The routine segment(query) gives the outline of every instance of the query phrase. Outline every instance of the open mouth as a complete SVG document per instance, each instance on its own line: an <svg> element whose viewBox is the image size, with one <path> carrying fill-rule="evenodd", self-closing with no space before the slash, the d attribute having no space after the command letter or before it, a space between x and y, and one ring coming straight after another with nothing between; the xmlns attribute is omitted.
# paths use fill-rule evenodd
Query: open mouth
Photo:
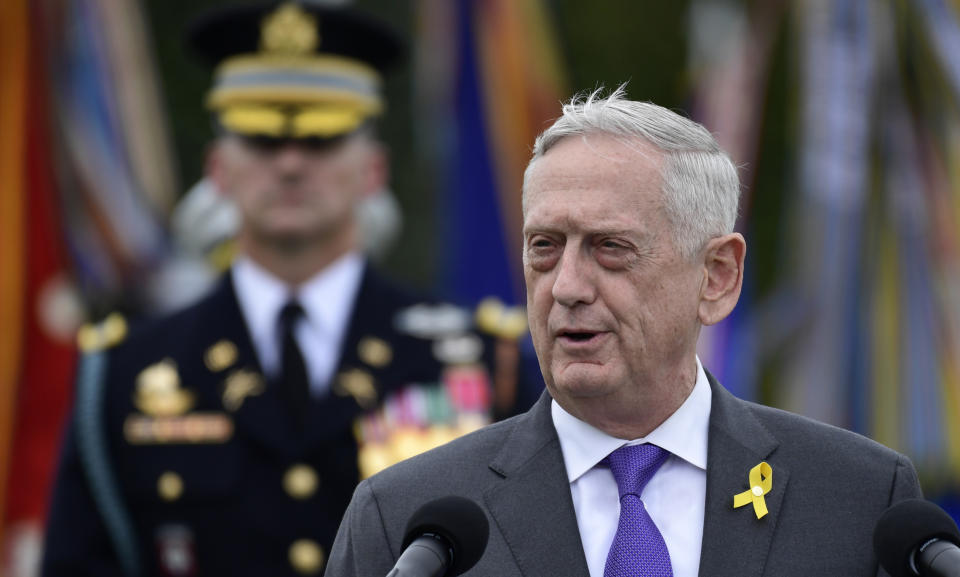
<svg viewBox="0 0 960 577"><path fill-rule="evenodd" d="M584 343L590 341L599 333L587 331L564 331L559 334L559 338L576 343Z"/></svg>

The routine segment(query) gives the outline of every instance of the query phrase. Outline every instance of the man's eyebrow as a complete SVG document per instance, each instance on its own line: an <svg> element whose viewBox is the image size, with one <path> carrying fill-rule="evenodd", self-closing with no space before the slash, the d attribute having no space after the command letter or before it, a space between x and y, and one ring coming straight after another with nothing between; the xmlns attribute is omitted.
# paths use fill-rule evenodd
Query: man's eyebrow
<svg viewBox="0 0 960 577"><path fill-rule="evenodd" d="M525 238L533 234L559 234L565 236L575 234L593 237L600 236L606 236L625 237L642 241L650 237L652 234L646 231L633 228L613 227L590 227L571 229L559 227L554 225L530 226L525 225L522 230L522 233Z"/></svg>

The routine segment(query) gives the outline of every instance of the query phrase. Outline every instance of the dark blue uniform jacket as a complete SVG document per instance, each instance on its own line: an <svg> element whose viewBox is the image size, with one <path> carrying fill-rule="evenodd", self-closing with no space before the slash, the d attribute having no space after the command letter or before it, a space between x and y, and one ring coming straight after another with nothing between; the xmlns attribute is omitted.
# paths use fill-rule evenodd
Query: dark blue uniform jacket
<svg viewBox="0 0 960 577"><path fill-rule="evenodd" d="M435 382L442 367L431 351L431 341L398 331L393 322L396 313L418 301L366 269L341 354L337 377L328 396L311 404L307 428L299 435L291 425L279 393L263 377L228 275L203 301L177 314L143 325L117 346L84 359L79 375L77 406L65 440L48 526L42 575L75 577L124 575L281 576L319 573L359 477L353 420L389 391L411 383ZM363 358L361 342L383 342L392 354L373 356L375 367ZM83 387L100 392L84 396Z"/></svg>

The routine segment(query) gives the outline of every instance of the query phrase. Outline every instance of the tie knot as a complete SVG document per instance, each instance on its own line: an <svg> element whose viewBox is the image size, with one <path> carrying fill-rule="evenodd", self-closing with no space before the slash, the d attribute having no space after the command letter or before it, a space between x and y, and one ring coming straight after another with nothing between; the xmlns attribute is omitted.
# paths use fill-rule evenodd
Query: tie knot
<svg viewBox="0 0 960 577"><path fill-rule="evenodd" d="M669 452L653 444L622 446L607 457L611 470L618 486L620 498L627 494L633 494L639 497L648 482L669 456Z"/></svg>
<svg viewBox="0 0 960 577"><path fill-rule="evenodd" d="M280 324L283 329L287 330L291 329L296 322L298 320L304 315L304 311L298 300L289 300L282 308L280 312L279 319Z"/></svg>

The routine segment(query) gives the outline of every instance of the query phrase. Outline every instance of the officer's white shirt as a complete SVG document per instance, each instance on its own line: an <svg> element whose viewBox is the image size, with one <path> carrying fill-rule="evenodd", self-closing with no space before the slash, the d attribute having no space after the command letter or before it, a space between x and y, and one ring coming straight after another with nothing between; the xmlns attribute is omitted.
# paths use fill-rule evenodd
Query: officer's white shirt
<svg viewBox="0 0 960 577"><path fill-rule="evenodd" d="M615 535L619 517L619 495L616 482L609 468L599 463L608 455L621 446L630 444L653 443L669 451L671 455L649 482L642 493L641 498L648 512L663 535L669 552L675 577L694 577L698 576L705 507L707 445L711 398L711 391L703 368L697 358L697 378L693 391L677 411L646 437L629 441L612 437L569 414L554 400L552 404L552 417L559 439L569 481L580 534L591 577L603 577L606 558Z"/></svg>
<svg viewBox="0 0 960 577"><path fill-rule="evenodd" d="M314 397L322 396L327 392L339 359L349 320L359 288L364 268L364 260L358 253L348 253L294 290L247 257L238 257L232 267L233 280L239 304L264 373L271 378L279 375L282 355L280 350L279 317L280 310L291 298L297 298L306 313L294 330L296 339L303 355L310 381L311 392Z"/></svg>

